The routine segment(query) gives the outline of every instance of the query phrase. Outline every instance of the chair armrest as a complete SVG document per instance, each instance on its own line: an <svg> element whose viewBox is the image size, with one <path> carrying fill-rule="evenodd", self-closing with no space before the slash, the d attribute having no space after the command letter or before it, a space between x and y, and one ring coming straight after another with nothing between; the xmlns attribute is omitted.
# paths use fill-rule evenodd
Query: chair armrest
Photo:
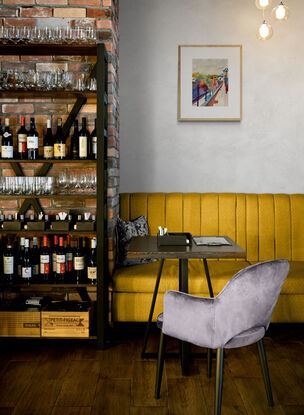
<svg viewBox="0 0 304 415"><path fill-rule="evenodd" d="M174 337L181 340L186 341L199 346L211 348L214 337L214 298L192 296L188 294L177 291L170 290L165 293L164 298L163 325L162 329L164 334Z"/></svg>

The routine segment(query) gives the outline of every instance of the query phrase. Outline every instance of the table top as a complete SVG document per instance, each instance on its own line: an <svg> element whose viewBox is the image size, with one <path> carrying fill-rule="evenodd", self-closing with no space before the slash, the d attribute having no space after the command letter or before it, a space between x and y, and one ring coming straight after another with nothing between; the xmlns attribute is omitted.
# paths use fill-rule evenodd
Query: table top
<svg viewBox="0 0 304 415"><path fill-rule="evenodd" d="M230 238L226 236L224 236L232 245L210 246L202 245L198 247L193 240L191 246L157 246L157 236L138 236L132 238L128 251L128 258L177 258L181 259L198 258L246 258L246 251Z"/></svg>

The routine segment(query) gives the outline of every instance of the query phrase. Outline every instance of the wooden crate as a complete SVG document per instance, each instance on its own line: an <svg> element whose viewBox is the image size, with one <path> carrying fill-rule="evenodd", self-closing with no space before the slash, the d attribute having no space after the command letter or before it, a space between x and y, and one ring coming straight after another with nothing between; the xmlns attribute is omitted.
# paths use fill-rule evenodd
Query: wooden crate
<svg viewBox="0 0 304 415"><path fill-rule="evenodd" d="M88 338L89 336L91 317L92 313L91 308L87 311L51 311L45 310L41 312L41 337L65 337Z"/></svg>
<svg viewBox="0 0 304 415"><path fill-rule="evenodd" d="M40 337L41 318L40 311L0 311L0 337Z"/></svg>

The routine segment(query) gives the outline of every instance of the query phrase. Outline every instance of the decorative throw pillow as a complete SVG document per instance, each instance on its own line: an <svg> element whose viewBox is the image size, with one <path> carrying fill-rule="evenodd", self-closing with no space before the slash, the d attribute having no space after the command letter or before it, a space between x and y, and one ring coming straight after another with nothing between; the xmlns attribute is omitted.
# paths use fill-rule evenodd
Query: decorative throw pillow
<svg viewBox="0 0 304 415"><path fill-rule="evenodd" d="M131 239L134 236L145 236L149 235L148 226L145 216L141 216L132 221L124 221L118 217L116 226L117 242L117 262L119 266L125 266L136 265L155 261L153 259L128 259L127 254Z"/></svg>

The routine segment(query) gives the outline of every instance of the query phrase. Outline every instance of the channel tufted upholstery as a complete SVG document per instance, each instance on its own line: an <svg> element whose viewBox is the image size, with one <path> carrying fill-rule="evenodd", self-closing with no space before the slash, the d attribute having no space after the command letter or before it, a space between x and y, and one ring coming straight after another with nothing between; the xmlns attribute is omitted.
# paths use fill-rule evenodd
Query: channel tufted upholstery
<svg viewBox="0 0 304 415"><path fill-rule="evenodd" d="M233 275L248 265L263 261L285 258L290 262L290 273L284 285L272 318L273 322L304 322L304 195L269 194L193 193L122 193L120 197L120 217L125 220L132 220L144 214L147 218L150 234L156 235L159 225L166 226L170 232L188 231L195 235L228 235L247 251L247 260L208 260L210 275L215 295L219 293ZM136 266L117 269L113 275L112 290L112 317L114 321L147 321L158 266L158 262ZM165 260L154 316L154 321L163 308L163 296L166 290L178 290L178 260ZM189 260L189 294L208 297L208 289L204 274L203 260Z"/></svg>

